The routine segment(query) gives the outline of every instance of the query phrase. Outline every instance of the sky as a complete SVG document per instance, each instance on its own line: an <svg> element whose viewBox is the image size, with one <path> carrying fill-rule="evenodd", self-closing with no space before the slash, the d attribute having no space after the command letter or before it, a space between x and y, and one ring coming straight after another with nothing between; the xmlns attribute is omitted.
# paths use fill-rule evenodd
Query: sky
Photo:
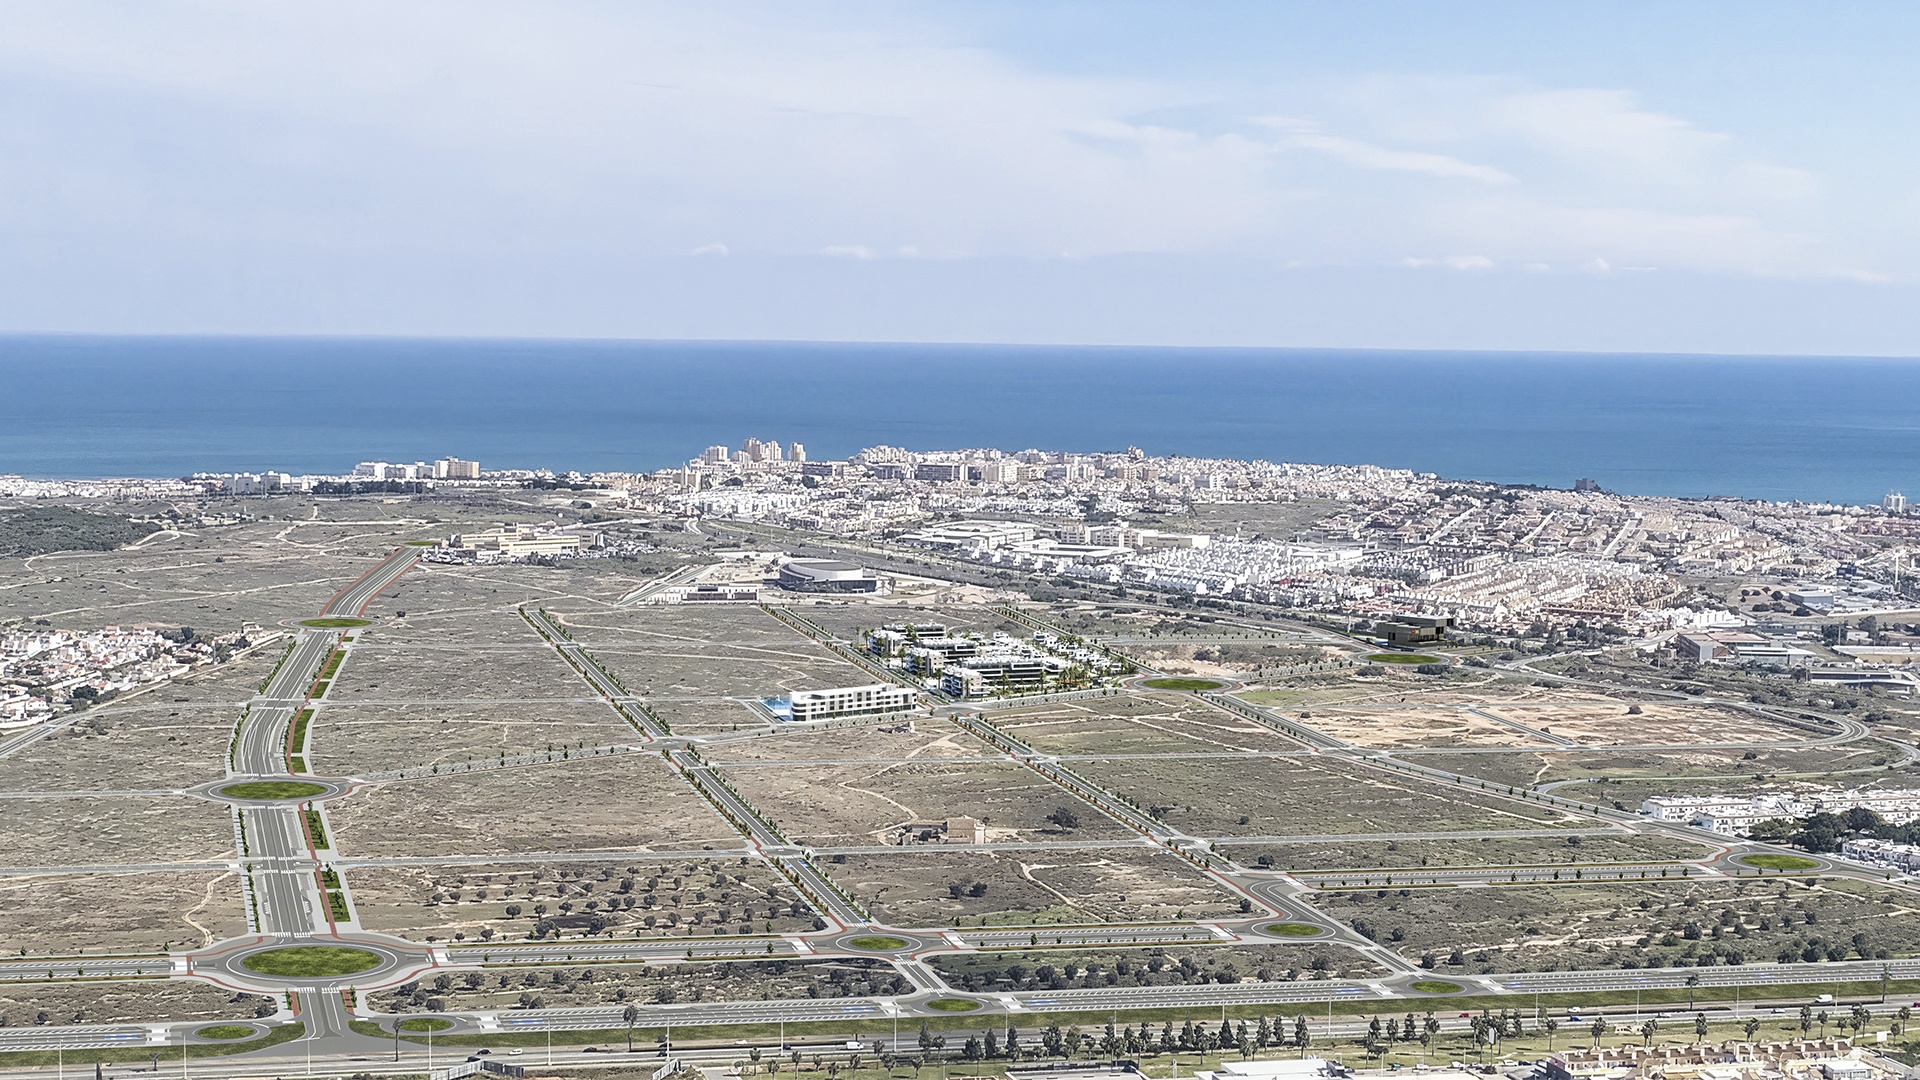
<svg viewBox="0 0 1920 1080"><path fill-rule="evenodd" d="M1907 3L1294 1L974 0L968 3L498 2L12 2L0 7L0 333L387 335L1008 342L1920 356L1920 6Z"/></svg>

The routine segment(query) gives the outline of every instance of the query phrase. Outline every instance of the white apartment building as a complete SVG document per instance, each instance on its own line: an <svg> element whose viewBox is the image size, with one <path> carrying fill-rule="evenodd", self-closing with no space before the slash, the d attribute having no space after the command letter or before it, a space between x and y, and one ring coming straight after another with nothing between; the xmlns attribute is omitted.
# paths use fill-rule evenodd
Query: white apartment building
<svg viewBox="0 0 1920 1080"><path fill-rule="evenodd" d="M1920 872L1920 845L1904 844L1886 840L1872 839L1854 839L1843 842L1841 854L1846 858L1878 865L1890 866L1909 872Z"/></svg>
<svg viewBox="0 0 1920 1080"><path fill-rule="evenodd" d="M478 480L480 475L480 464L476 461L469 461L451 457L445 457L434 462L433 475L435 479L458 480Z"/></svg>
<svg viewBox="0 0 1920 1080"><path fill-rule="evenodd" d="M793 692L790 697L792 719L796 721L818 720L838 717L883 715L913 710L917 704L917 695L912 689L884 684L871 684L853 687Z"/></svg>

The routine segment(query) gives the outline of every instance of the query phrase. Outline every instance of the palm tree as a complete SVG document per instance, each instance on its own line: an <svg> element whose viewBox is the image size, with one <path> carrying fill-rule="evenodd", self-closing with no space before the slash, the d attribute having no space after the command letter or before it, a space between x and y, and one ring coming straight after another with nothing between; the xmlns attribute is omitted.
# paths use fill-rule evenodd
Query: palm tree
<svg viewBox="0 0 1920 1080"><path fill-rule="evenodd" d="M1748 1041L1752 1040L1761 1026L1761 1022L1758 1017L1748 1017L1743 1024L1743 1030Z"/></svg>
<svg viewBox="0 0 1920 1080"><path fill-rule="evenodd" d="M627 1052L632 1053L633 1029L640 1015L636 1005L628 1004L623 1011L622 1018L626 1026Z"/></svg>
<svg viewBox="0 0 1920 1080"><path fill-rule="evenodd" d="M1552 1052L1554 1035L1560 1025L1558 1020L1550 1017L1543 1022L1543 1028L1547 1036L1547 1047L1550 1053Z"/></svg>
<svg viewBox="0 0 1920 1080"><path fill-rule="evenodd" d="M1695 989L1701 984L1701 976L1696 972L1689 974L1685 982L1689 995L1689 1009L1695 1008Z"/></svg>
<svg viewBox="0 0 1920 1080"><path fill-rule="evenodd" d="M1704 1042L1708 1033L1708 1023L1703 1013L1697 1013L1694 1026L1697 1042Z"/></svg>

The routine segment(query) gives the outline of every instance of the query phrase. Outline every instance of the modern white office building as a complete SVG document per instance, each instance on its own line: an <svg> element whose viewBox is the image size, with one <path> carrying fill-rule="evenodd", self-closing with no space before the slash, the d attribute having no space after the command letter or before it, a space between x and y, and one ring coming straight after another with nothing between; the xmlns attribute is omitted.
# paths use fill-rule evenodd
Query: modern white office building
<svg viewBox="0 0 1920 1080"><path fill-rule="evenodd" d="M794 692L790 697L792 720L802 721L854 716L885 715L913 710L917 703L916 693L909 688L883 684L872 684L852 687Z"/></svg>

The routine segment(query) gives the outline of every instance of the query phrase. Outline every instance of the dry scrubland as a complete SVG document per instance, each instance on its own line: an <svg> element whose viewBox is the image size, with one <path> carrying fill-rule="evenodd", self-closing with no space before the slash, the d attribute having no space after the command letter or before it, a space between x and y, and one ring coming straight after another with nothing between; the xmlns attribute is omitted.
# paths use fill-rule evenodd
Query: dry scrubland
<svg viewBox="0 0 1920 1080"><path fill-rule="evenodd" d="M1356 746L1387 749L1464 746L1487 747L1536 747L1548 745L1550 741L1503 720L1489 708L1480 706L1423 704L1419 705L1352 706L1304 710L1296 716L1299 723Z"/></svg>
<svg viewBox="0 0 1920 1080"><path fill-rule="evenodd" d="M258 995L238 994L192 980L153 980L87 983L0 983L0 1027L9 1028L37 1024L123 1023L153 1021L189 1021L248 1020L254 1018L262 1005L272 1006L271 999Z"/></svg>
<svg viewBox="0 0 1920 1080"><path fill-rule="evenodd" d="M234 874L214 871L0 877L0 954L102 952L147 953L182 947L197 948L248 932L239 883Z"/></svg>
<svg viewBox="0 0 1920 1080"><path fill-rule="evenodd" d="M1239 911L1237 898L1176 856L1143 846L1136 851L1125 848L1003 853L964 852L954 848L930 848L911 854L833 856L822 862L831 879L860 899L880 922L903 927L955 926L961 919L977 926L984 915L994 925L1155 921L1221 918Z"/></svg>
<svg viewBox="0 0 1920 1080"><path fill-rule="evenodd" d="M764 764L726 769L727 779L756 806L774 818L793 842L826 847L888 843L890 829L911 822L941 821L956 817L971 817L986 823L988 840L1130 839L1138 835L1023 767L1009 762L918 761L910 763L781 766ZM1063 808L1073 820L1072 828L1047 820Z"/></svg>
<svg viewBox="0 0 1920 1080"><path fill-rule="evenodd" d="M623 754L507 769L394 782L371 787L327 805L337 852L353 856L522 855L555 852L736 848L741 837L660 760L640 754Z"/></svg>
<svg viewBox="0 0 1920 1080"><path fill-rule="evenodd" d="M701 751L704 758L714 764L761 762L804 762L850 760L887 760L928 759L933 760L1000 759L1001 755L974 737L945 721L919 718L913 732L882 732L878 725L826 730L798 730L766 737L734 739L705 746Z"/></svg>
<svg viewBox="0 0 1920 1080"><path fill-rule="evenodd" d="M1189 760L1074 761L1077 772L1155 812L1169 824L1195 836L1275 836L1564 828L1589 821L1541 804L1499 798L1464 786L1430 782L1320 757Z"/></svg>
<svg viewBox="0 0 1920 1080"><path fill-rule="evenodd" d="M1278 735L1273 730L1208 705L1192 697L1169 693L1137 693L1075 700L989 713L986 719L1009 734L1044 752L1087 756L1166 753L1289 752L1304 750L1301 744Z"/></svg>
<svg viewBox="0 0 1920 1080"><path fill-rule="evenodd" d="M1731 787L1743 789L1754 787L1756 777L1790 779L1794 777L1864 786L1882 774L1887 763L1902 760L1905 754L1881 742L1864 741L1839 747L1772 750L1602 751L1566 751L1458 754L1444 752L1408 754L1406 759L1426 766L1469 775L1505 786L1525 786L1569 780L1604 779L1606 784L1562 789L1563 794L1585 798L1603 797L1637 805L1649 794L1708 794ZM1853 778L1835 775L1855 771Z"/></svg>
<svg viewBox="0 0 1920 1080"><path fill-rule="evenodd" d="M808 639L755 607L730 605L720 609L681 605L643 605L630 608L611 608L581 605L577 599L555 599L543 605L580 643L592 649L637 645L704 642L770 646L807 643Z"/></svg>
<svg viewBox="0 0 1920 1080"><path fill-rule="evenodd" d="M452 764L577 747L628 745L641 740L641 733L603 702L556 702L446 705L325 705L317 710L312 721L310 764L318 774L346 776L435 764Z"/></svg>
<svg viewBox="0 0 1920 1080"><path fill-rule="evenodd" d="M1819 883L1753 879L1635 883L1582 883L1522 888L1371 890L1326 894L1313 898L1320 910L1418 961L1429 954L1441 972L1501 972L1679 966L1850 958L1913 955L1920 950L1920 913L1911 896L1875 886L1837 879Z"/></svg>
<svg viewBox="0 0 1920 1080"><path fill-rule="evenodd" d="M0 865L19 867L59 867L212 860L233 856L233 834L230 814L225 806L185 796L114 798L48 798L17 804L0 821ZM30 804L31 813L20 811Z"/></svg>
<svg viewBox="0 0 1920 1080"><path fill-rule="evenodd" d="M1484 837L1468 835L1446 840L1372 840L1277 844L1222 844L1225 853L1243 865L1298 871L1355 870L1526 865L1588 865L1607 862L1687 860L1710 857L1717 848L1709 843L1695 843L1659 836L1618 833L1606 835L1560 835L1548 832L1537 838Z"/></svg>
<svg viewBox="0 0 1920 1080"><path fill-rule="evenodd" d="M758 861L730 857L721 859L656 860L624 865L607 863L357 867L345 874L362 927L417 940L516 940L536 931L545 916L600 918L602 929L620 937L697 935L783 933L812 929L814 913L791 885ZM563 936L577 936L590 926L563 927Z"/></svg>
<svg viewBox="0 0 1920 1080"><path fill-rule="evenodd" d="M15 792L46 791L174 790L220 779L226 775L223 764L238 713L188 708L165 711L98 711L80 716L71 724L0 759L0 789Z"/></svg>

